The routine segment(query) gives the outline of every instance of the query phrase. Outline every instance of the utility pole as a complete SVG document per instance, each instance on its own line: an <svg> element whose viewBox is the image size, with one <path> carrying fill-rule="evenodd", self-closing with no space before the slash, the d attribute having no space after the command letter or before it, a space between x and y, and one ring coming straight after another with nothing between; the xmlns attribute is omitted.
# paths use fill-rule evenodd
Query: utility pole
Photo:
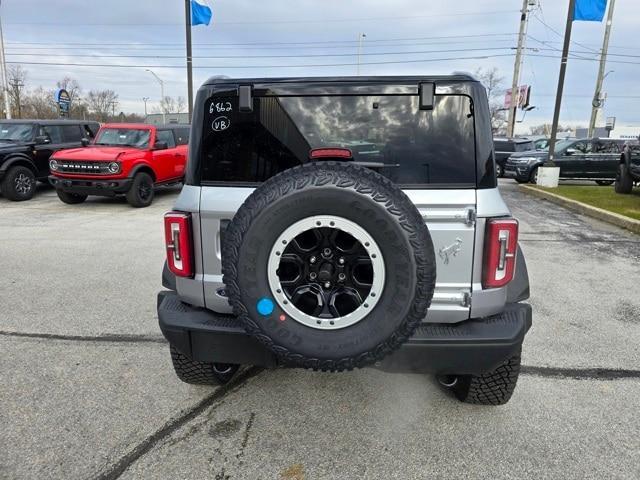
<svg viewBox="0 0 640 480"><path fill-rule="evenodd" d="M2 71L2 88L4 99L5 113L6 119L11 119L11 111L9 97L7 76L6 59L5 59L3 35L1 23L1 14L0 16L0 67ZM1 7L1 0L0 5Z"/></svg>
<svg viewBox="0 0 640 480"><path fill-rule="evenodd" d="M524 45L527 22L528 6L530 0L523 0L521 12L519 33L515 61L511 92L511 98L508 118L507 137L513 137L515 127L517 111L519 100L519 89L520 71L522 60L522 54Z"/></svg>
<svg viewBox="0 0 640 480"><path fill-rule="evenodd" d="M592 102L592 110L588 133L588 137L594 137L595 127L597 119L598 113L603 104L602 95L602 86L605 75L606 61L613 15L615 3L615 0L609 0L609 7L606 24L598 74L594 95Z"/></svg>
<svg viewBox="0 0 640 480"><path fill-rule="evenodd" d="M21 98L20 100L21 94L21 88L24 87L24 83L22 83L16 80L15 82L11 83L10 84L13 90L16 103L17 113L17 118L22 118L21 115Z"/></svg>
<svg viewBox="0 0 640 480"><path fill-rule="evenodd" d="M191 121L193 102L193 89L192 66L192 53L191 24L191 0L185 0L185 13L186 35L187 78L188 96L188 114L189 124Z"/></svg>
<svg viewBox="0 0 640 480"><path fill-rule="evenodd" d="M549 158L548 164L552 167L556 166L554 162L555 146L562 98L569 51L575 5L575 0L569 0L569 4L567 18L561 61L558 84L555 103L553 120L551 133L548 146Z"/></svg>
<svg viewBox="0 0 640 480"><path fill-rule="evenodd" d="M367 37L365 33L359 33L358 35L358 39L357 60L357 74L359 77L360 73L360 59L363 39Z"/></svg>
<svg viewBox="0 0 640 480"><path fill-rule="evenodd" d="M147 113L147 102L149 99L149 97L143 97L142 99L144 103L144 113L145 119L146 121Z"/></svg>

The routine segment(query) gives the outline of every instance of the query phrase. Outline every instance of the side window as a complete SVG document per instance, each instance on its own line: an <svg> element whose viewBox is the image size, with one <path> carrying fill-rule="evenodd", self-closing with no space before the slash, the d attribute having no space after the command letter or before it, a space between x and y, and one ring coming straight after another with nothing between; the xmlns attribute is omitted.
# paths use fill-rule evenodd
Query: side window
<svg viewBox="0 0 640 480"><path fill-rule="evenodd" d="M62 131L63 137L64 142L69 143L79 143L83 137L82 132L79 125L65 125L61 127Z"/></svg>
<svg viewBox="0 0 640 480"><path fill-rule="evenodd" d="M99 129L99 125L95 124L82 124L81 127L83 133L83 137L91 139L95 137L96 134Z"/></svg>
<svg viewBox="0 0 640 480"><path fill-rule="evenodd" d="M166 143L168 148L175 148L176 145L173 133L171 130L158 130L156 133L156 142L160 141Z"/></svg>
<svg viewBox="0 0 640 480"><path fill-rule="evenodd" d="M190 132L188 128L180 128L182 129L178 129L174 130L177 145L187 145L189 140L189 134Z"/></svg>
<svg viewBox="0 0 640 480"><path fill-rule="evenodd" d="M591 153L591 148L592 146L590 142L577 142L571 147L569 148L572 148L576 150L580 153L586 154L587 153Z"/></svg>
<svg viewBox="0 0 640 480"><path fill-rule="evenodd" d="M62 127L58 125L45 125L41 127L41 134L47 136L50 140L50 144L60 144L64 142L62 134Z"/></svg>
<svg viewBox="0 0 640 480"><path fill-rule="evenodd" d="M503 141L495 141L494 143L495 149L496 151L503 152L512 151L509 147L509 142Z"/></svg>
<svg viewBox="0 0 640 480"><path fill-rule="evenodd" d="M611 141L600 141L595 143L594 144L594 152L599 153L619 153L621 150L620 146L618 143Z"/></svg>

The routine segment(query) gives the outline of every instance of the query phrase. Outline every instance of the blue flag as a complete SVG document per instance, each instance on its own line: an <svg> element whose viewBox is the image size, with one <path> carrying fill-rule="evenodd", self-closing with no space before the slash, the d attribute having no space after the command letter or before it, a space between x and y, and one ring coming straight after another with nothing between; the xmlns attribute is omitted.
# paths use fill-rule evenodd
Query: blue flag
<svg viewBox="0 0 640 480"><path fill-rule="evenodd" d="M191 22L192 26L204 24L205 25L209 25L212 17L212 12L211 8L205 5L199 3L194 0L191 0Z"/></svg>
<svg viewBox="0 0 640 480"><path fill-rule="evenodd" d="M576 0L574 12L574 20L583 21L602 21L604 16L607 4L607 0Z"/></svg>

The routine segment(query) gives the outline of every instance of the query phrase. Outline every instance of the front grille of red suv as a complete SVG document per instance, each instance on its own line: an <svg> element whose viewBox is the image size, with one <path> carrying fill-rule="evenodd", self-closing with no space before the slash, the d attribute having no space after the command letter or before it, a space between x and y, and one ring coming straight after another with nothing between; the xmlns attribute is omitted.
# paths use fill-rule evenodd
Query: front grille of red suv
<svg viewBox="0 0 640 480"><path fill-rule="evenodd" d="M100 174L104 175L113 173L108 171L108 166L110 162L98 162L78 161L74 161L59 159L61 160L57 160L58 166L57 172L75 174Z"/></svg>

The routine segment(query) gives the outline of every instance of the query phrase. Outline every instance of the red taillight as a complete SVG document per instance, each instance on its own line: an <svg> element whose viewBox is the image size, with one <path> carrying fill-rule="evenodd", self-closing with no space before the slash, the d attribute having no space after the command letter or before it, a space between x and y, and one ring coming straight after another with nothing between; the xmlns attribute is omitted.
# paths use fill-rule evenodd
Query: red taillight
<svg viewBox="0 0 640 480"><path fill-rule="evenodd" d="M168 265L170 270L176 275L182 277L193 277L194 272L193 263L193 249L191 223L191 217L189 213L175 212L170 212L164 215L165 240Z"/></svg>
<svg viewBox="0 0 640 480"><path fill-rule="evenodd" d="M518 224L517 220L509 218L510 219L494 219L486 221L484 252L483 288L496 288L504 286L512 280L515 272L515 268L518 236Z"/></svg>
<svg viewBox="0 0 640 480"><path fill-rule="evenodd" d="M316 148L311 150L309 155L311 159L328 158L352 158L352 153L350 149L346 148Z"/></svg>

